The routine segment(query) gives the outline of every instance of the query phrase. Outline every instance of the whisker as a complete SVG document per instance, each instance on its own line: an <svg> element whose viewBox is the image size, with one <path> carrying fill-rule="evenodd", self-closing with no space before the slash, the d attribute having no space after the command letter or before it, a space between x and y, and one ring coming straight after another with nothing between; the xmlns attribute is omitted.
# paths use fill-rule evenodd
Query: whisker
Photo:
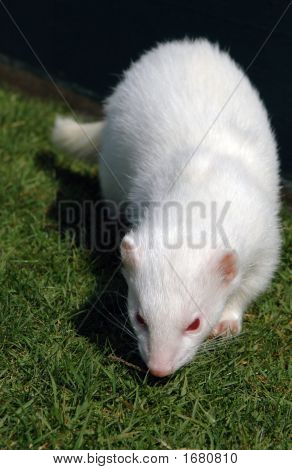
<svg viewBox="0 0 292 470"><path fill-rule="evenodd" d="M110 290L112 291L107 291L108 294L112 294L117 295L117 296L126 300L127 300L127 296L123 295L122 293L117 290Z"/></svg>
<svg viewBox="0 0 292 470"><path fill-rule="evenodd" d="M111 318L111 323L113 324L122 330L122 332L126 332L130 337L135 338L135 336L133 332L128 328L126 326L126 322L124 323L120 322L115 315L112 314L102 302L101 303L108 314ZM109 320L109 318L102 312L98 312L100 313L104 316L103 317Z"/></svg>
<svg viewBox="0 0 292 470"><path fill-rule="evenodd" d="M230 343L232 340L232 342L236 341L237 342L241 340L241 339L246 333L243 332L236 336L219 336L208 340L201 345L196 355L196 356L203 355L207 353L215 350L220 347L225 346L227 347Z"/></svg>
<svg viewBox="0 0 292 470"><path fill-rule="evenodd" d="M136 340L136 336L134 334L130 329L126 327L126 322L120 322L116 316L111 312L108 309L101 300L100 298L98 301L100 303L107 314L101 310L98 311L99 316L100 315L108 321L113 325L124 332L125 333L130 337Z"/></svg>

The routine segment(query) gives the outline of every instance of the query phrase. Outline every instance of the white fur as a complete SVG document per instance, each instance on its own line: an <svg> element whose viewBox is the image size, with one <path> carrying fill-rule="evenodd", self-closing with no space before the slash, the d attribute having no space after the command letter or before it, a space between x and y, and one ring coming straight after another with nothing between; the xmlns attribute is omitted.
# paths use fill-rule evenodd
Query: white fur
<svg viewBox="0 0 292 470"><path fill-rule="evenodd" d="M99 122L83 124L80 124L70 118L57 117L55 123L52 134L52 140L59 148L68 152L77 157L90 161L97 162L97 156L99 149L99 139L101 131L104 126L104 122Z"/></svg>
<svg viewBox="0 0 292 470"><path fill-rule="evenodd" d="M135 249L122 251L129 289L128 302L129 315L137 335L140 351L148 367L157 375L166 375L191 360L203 340L223 322L233 331L240 331L243 312L249 303L266 288L276 268L279 256L280 240L278 222L279 200L279 182L277 148L265 108L257 92L241 69L228 54L206 40L168 42L157 46L132 65L105 104L105 124L99 136L101 147L100 174L104 197L117 201L126 200L133 204L158 202L156 209L150 208L137 222L124 247L134 245ZM199 201L206 210L205 217L184 218L178 222L174 209L170 210L170 223L167 228L163 219L165 203L175 201L185 208L190 201ZM219 237L215 246L212 242L212 203L221 210L229 200L230 206L223 223L229 246ZM58 125L58 141L70 150L81 150L83 144L88 147L75 126L76 139L72 127L67 138L66 127ZM222 261L226 253L234 253L235 277L227 281L222 273ZM199 241L202 230L206 235L206 242L202 248L191 248L186 240L190 233ZM174 241L180 229L183 237L180 248L168 248L163 239L166 234ZM197 317L201 318L201 328L189 334L184 330ZM136 316L137 310L144 317L147 327L138 324ZM108 167L112 169L119 181L119 186Z"/></svg>

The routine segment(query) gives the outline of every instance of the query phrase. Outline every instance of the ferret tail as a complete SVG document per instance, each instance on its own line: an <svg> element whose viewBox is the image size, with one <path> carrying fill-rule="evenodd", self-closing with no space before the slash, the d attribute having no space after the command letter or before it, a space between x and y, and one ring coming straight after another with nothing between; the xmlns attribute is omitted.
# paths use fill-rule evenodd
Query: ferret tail
<svg viewBox="0 0 292 470"><path fill-rule="evenodd" d="M81 124L70 118L60 117L58 116L55 121L54 127L52 133L52 141L58 148L65 152L70 154L75 157L86 161L90 163L96 163L100 145L100 138L101 132L104 126L104 121L95 122L91 123Z"/></svg>

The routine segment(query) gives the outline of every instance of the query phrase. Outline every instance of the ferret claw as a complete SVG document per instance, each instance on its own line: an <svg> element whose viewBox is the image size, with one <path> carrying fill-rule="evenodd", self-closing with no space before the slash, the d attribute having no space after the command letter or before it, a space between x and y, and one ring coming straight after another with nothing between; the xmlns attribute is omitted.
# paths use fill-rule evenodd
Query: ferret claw
<svg viewBox="0 0 292 470"><path fill-rule="evenodd" d="M231 320L224 320L220 321L212 331L211 333L211 337L224 336L228 336L237 335L240 333L241 329L241 324L239 320L233 319L229 319Z"/></svg>

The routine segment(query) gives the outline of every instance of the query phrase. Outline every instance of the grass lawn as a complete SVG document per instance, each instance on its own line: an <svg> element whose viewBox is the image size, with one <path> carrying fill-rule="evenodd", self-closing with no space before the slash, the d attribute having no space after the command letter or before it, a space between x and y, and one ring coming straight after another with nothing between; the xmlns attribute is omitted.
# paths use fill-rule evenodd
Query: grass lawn
<svg viewBox="0 0 292 470"><path fill-rule="evenodd" d="M167 379L160 380L148 377L136 356L134 346L123 332L112 323L123 320L125 285L119 272L111 279L118 265L118 256L98 250L91 252L62 227L63 237L58 236L63 213L58 213L58 202L64 199L97 200L99 191L96 171L55 152L48 140L55 113L68 113L62 106L27 98L6 89L0 89L0 188L1 206L0 245L1 249L0 326L0 449L79 449L83 448L118 449L175 449L179 448L232 449L285 449L289 447L291 399L289 395L289 321L291 317L291 269L292 223L288 210L283 210L283 231L284 243L280 268L270 288L246 313L242 335L232 340L208 342L194 362Z"/></svg>

